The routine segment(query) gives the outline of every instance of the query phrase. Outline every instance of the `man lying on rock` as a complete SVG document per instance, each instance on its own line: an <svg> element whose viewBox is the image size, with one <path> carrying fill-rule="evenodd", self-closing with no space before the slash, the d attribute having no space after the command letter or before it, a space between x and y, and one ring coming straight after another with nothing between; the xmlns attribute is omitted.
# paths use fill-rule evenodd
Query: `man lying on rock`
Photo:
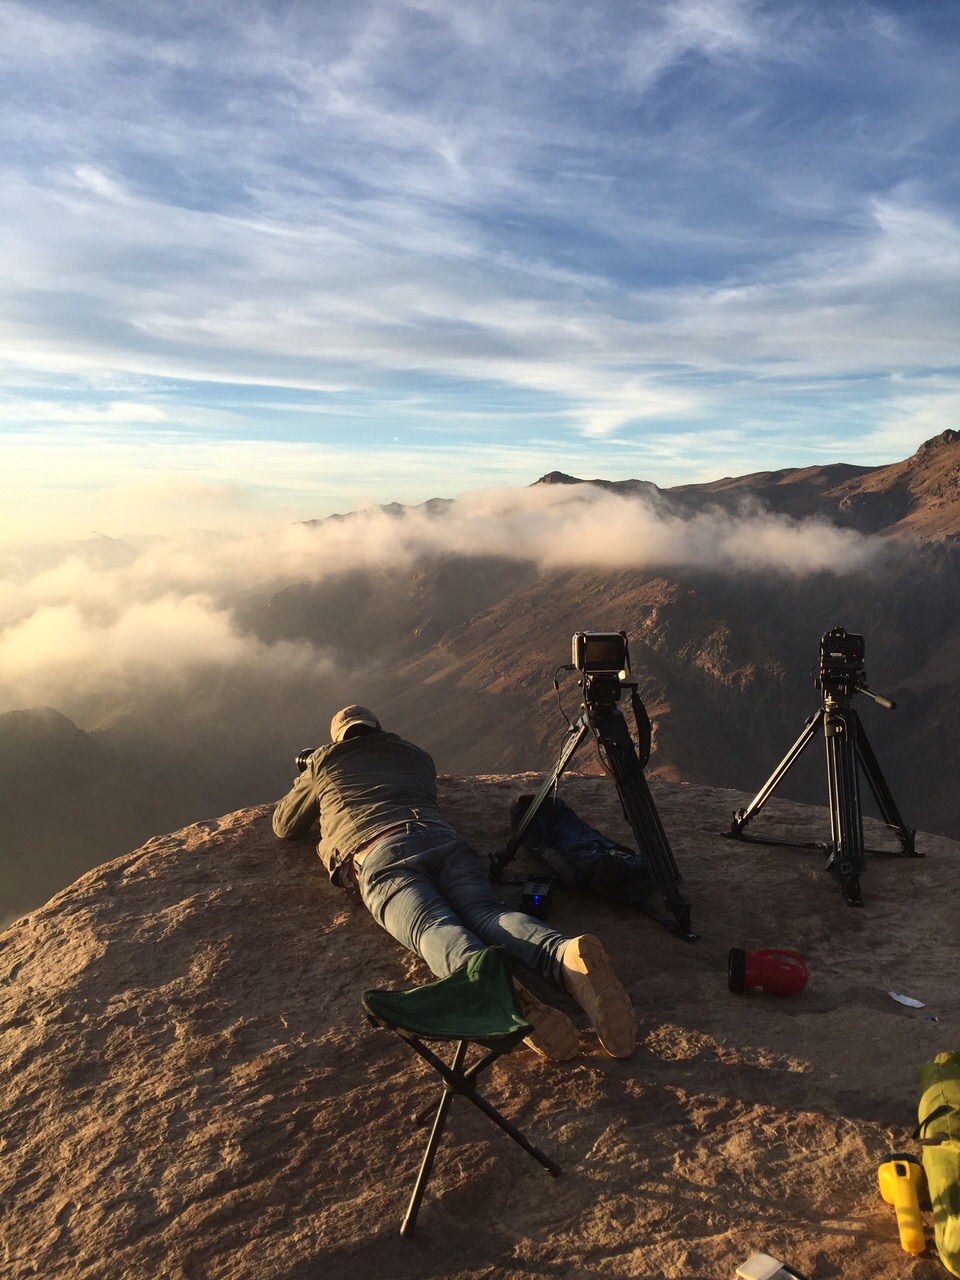
<svg viewBox="0 0 960 1280"><path fill-rule="evenodd" d="M281 838L303 838L319 825L318 852L334 884L357 892L374 919L442 979L463 966L472 954L496 945L512 960L572 996L586 1012L604 1049L613 1057L626 1058L635 1048L636 1020L632 1004L597 937L587 934L570 939L525 913L509 910L498 897L475 851L444 819L438 807L435 763L424 750L384 730L371 710L355 705L340 710L331 720L331 743L312 752L291 791L279 802L273 816L273 831ZM526 1042L543 1056L566 1061L580 1050L576 1026L562 1011L537 1000L514 979L520 1009L534 1030Z"/></svg>

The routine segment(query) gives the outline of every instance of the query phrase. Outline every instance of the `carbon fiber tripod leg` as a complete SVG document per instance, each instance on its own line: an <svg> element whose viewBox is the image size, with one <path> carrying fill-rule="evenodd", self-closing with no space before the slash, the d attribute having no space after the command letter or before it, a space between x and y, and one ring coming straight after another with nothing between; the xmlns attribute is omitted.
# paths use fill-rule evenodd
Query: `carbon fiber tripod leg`
<svg viewBox="0 0 960 1280"><path fill-rule="evenodd" d="M824 727L831 834L831 842L826 865L839 881L843 895L849 906L863 906L859 877L865 866L862 814L859 790L857 744L857 717L855 712L844 709L831 709L825 713Z"/></svg>
<svg viewBox="0 0 960 1280"><path fill-rule="evenodd" d="M591 722L602 760L615 781L623 810L636 840L638 850L646 856L666 909L666 914L656 913L654 917L684 939L691 940L695 937L691 930L691 905L680 888L681 877L664 828L638 758L629 729L622 713L596 713Z"/></svg>
<svg viewBox="0 0 960 1280"><path fill-rule="evenodd" d="M915 842L915 830L907 827L903 820L861 723L858 717L857 723L856 744L860 764L877 804L884 822L899 838L903 855L910 857L924 856L916 851Z"/></svg>
<svg viewBox="0 0 960 1280"><path fill-rule="evenodd" d="M820 728L824 715L822 708L808 719L801 733L765 783L749 805L734 812L730 835L734 837L742 837L743 829L750 820L758 814L777 786L799 757L801 753Z"/></svg>

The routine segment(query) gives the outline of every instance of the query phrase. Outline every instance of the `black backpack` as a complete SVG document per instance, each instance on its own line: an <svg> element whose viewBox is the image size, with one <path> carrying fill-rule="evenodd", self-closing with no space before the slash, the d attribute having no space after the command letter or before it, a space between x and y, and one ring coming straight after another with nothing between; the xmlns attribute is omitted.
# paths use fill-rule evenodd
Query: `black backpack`
<svg viewBox="0 0 960 1280"><path fill-rule="evenodd" d="M541 858L564 885L639 907L645 898L658 890L644 855L619 845L592 828L558 797L547 796L523 835L521 843ZM511 828L515 829L534 799L530 794L515 799L510 812Z"/></svg>

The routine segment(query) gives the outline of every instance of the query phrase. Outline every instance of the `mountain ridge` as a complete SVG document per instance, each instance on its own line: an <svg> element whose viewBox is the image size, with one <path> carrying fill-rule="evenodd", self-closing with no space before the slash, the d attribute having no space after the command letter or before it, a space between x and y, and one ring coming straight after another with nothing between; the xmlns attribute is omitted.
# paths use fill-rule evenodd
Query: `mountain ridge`
<svg viewBox="0 0 960 1280"><path fill-rule="evenodd" d="M684 512L700 509L706 496L722 504L747 498L763 502L770 510L782 515L832 515L838 526L854 528L865 533L886 532L932 540L960 535L960 432L949 428L922 443L911 457L891 464L866 467L843 463L762 472L664 488L643 480L583 480L559 471L548 472L535 485L572 485L585 484L631 497L645 496L672 505Z"/></svg>

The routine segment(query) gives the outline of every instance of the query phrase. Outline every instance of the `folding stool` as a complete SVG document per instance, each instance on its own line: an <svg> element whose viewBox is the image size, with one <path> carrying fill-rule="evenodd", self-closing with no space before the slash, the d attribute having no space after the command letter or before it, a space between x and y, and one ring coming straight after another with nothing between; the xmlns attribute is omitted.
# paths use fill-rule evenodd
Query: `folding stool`
<svg viewBox="0 0 960 1280"><path fill-rule="evenodd" d="M441 1076L442 1091L423 1159L400 1230L401 1237L411 1236L454 1095L466 1097L555 1177L561 1173L561 1167L543 1153L477 1091L478 1076L533 1031L518 1011L511 981L498 947L491 947L472 956L464 967L443 979L405 991L369 990L361 998L370 1022L397 1035ZM446 1064L423 1041L457 1042L451 1062ZM487 1051L471 1065L464 1066L470 1043ZM425 1126L433 1109L430 1105L415 1116L413 1122Z"/></svg>

